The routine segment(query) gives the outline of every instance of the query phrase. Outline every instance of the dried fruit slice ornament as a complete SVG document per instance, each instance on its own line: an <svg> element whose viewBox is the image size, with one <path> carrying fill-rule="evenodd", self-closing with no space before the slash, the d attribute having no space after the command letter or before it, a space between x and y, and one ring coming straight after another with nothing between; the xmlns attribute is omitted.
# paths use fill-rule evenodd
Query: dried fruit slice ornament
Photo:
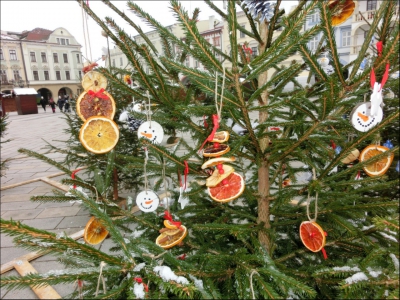
<svg viewBox="0 0 400 300"><path fill-rule="evenodd" d="M380 176L386 173L390 166L393 161L394 155L395 154L391 153L383 157L378 160L371 163L363 167L364 171L371 177L376 176ZM362 151L359 158L360 162L363 162L385 152L389 150L387 147L378 145L369 145Z"/></svg>
<svg viewBox="0 0 400 300"><path fill-rule="evenodd" d="M358 149L352 149L350 153L344 158L340 161L345 164L349 164L351 163L357 159L358 159L360 153Z"/></svg>
<svg viewBox="0 0 400 300"><path fill-rule="evenodd" d="M211 142L223 143L229 140L230 135L228 131L218 131L220 132L216 132Z"/></svg>
<svg viewBox="0 0 400 300"><path fill-rule="evenodd" d="M212 175L206 179L206 186L209 187L214 187L234 172L234 168L230 166L226 165L218 164Z"/></svg>
<svg viewBox="0 0 400 300"><path fill-rule="evenodd" d="M332 0L328 2L329 8L332 12L332 26L336 26L341 24L345 22L353 13L355 8L355 4L353 0Z"/></svg>
<svg viewBox="0 0 400 300"><path fill-rule="evenodd" d="M86 92L87 91L92 90L92 91L97 92L101 89L106 89L107 87L107 81L106 77L102 74L98 72L94 71L88 71L83 77L82 82L82 86Z"/></svg>
<svg viewBox="0 0 400 300"><path fill-rule="evenodd" d="M204 163L203 164L201 167L203 169L210 168L219 164L227 163L228 162L232 162L236 160L236 158L234 157L218 157L210 159Z"/></svg>
<svg viewBox="0 0 400 300"><path fill-rule="evenodd" d="M222 203L229 202L239 197L243 193L245 186L243 178L240 174L234 172L227 177L214 187L208 187L208 192L211 198L216 201Z"/></svg>
<svg viewBox="0 0 400 300"><path fill-rule="evenodd" d="M89 151L95 154L103 154L108 152L112 150L116 145L119 139L119 129L117 124L108 118L101 116L94 116L87 119L80 129L79 137L80 141L85 148Z"/></svg>
<svg viewBox="0 0 400 300"><path fill-rule="evenodd" d="M315 199L314 204L315 202L315 216L313 220L310 216L309 208L311 200L310 194L309 192L306 205L308 221L305 221L300 224L299 232L301 241L305 246L308 249L313 252L317 252L321 251L323 255L324 259L327 259L327 255L324 247L326 243L326 239L327 233L316 223L318 212L318 193L316 193ZM314 168L313 171L313 180L316 180L316 173Z"/></svg>
<svg viewBox="0 0 400 300"><path fill-rule="evenodd" d="M165 219L163 224L167 227L160 230L161 234L157 237L156 242L157 245L165 249L169 249L176 245L179 245L187 235L187 228L180 223L182 222L174 221L172 216L168 210L166 210L164 216Z"/></svg>
<svg viewBox="0 0 400 300"><path fill-rule="evenodd" d="M225 154L230 151L230 147L228 145L224 144L214 143L212 146L208 147L203 150L203 156L206 157L217 157Z"/></svg>
<svg viewBox="0 0 400 300"><path fill-rule="evenodd" d="M89 90L85 92L81 93L77 100L76 105L76 111L80 118L84 121L90 117L95 116L103 116L113 120L116 110L116 105L114 100L112 96L107 92L103 90L105 89L101 89L96 92Z"/></svg>
<svg viewBox="0 0 400 300"><path fill-rule="evenodd" d="M106 229L93 215L91 218L85 226L84 235L83 237L85 242L92 245L96 245L102 242L107 236L109 232Z"/></svg>

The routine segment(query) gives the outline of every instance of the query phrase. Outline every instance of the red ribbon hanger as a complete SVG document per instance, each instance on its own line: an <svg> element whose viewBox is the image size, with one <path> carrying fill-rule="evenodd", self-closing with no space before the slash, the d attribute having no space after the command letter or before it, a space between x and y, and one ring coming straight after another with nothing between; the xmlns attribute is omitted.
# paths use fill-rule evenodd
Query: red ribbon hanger
<svg viewBox="0 0 400 300"><path fill-rule="evenodd" d="M171 214L166 210L164 214L164 219L168 220L170 223L174 225L180 229L181 229L181 222L177 221L174 221Z"/></svg>
<svg viewBox="0 0 400 300"><path fill-rule="evenodd" d="M75 179L75 174L81 170L82 169L77 168L79 169L74 170L71 174L71 179ZM74 184L73 188L76 189L76 185Z"/></svg>
<svg viewBox="0 0 400 300"><path fill-rule="evenodd" d="M88 93L88 94L93 97L91 98L96 98L109 99L108 96L103 93L105 91L104 88L101 88L99 91L95 92L93 90L89 90Z"/></svg>
<svg viewBox="0 0 400 300"><path fill-rule="evenodd" d="M381 56L382 54L383 47L383 43L382 41L378 41L376 44L377 52L378 52L378 56Z"/></svg>
<svg viewBox="0 0 400 300"><path fill-rule="evenodd" d="M382 90L389 76L389 67L391 66L387 62L385 72L382 78L380 90ZM372 67L370 78L371 87L373 90L376 80L376 78L375 73L373 68Z"/></svg>
<svg viewBox="0 0 400 300"><path fill-rule="evenodd" d="M199 150L200 151L202 150L207 141L211 142L214 138L215 134L217 131L219 127L219 119L218 115L215 115L215 113L212 117L214 126L211 133L205 141L204 141Z"/></svg>
<svg viewBox="0 0 400 300"><path fill-rule="evenodd" d="M142 279L142 278L139 277L135 277L134 280L135 281L138 283L142 283L146 292L148 292L148 288L147 284L144 283Z"/></svg>

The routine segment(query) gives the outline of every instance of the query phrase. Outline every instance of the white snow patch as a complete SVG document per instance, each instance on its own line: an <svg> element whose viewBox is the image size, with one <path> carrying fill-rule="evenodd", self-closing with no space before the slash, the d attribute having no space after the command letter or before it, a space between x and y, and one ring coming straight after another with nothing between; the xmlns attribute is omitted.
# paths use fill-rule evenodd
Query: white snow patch
<svg viewBox="0 0 400 300"><path fill-rule="evenodd" d="M397 239L394 237L382 232L379 232L382 236L386 238L395 242L397 242Z"/></svg>
<svg viewBox="0 0 400 300"><path fill-rule="evenodd" d="M279 233L278 231L278 235L280 236L280 239L288 239L288 235L285 233Z"/></svg>
<svg viewBox="0 0 400 300"><path fill-rule="evenodd" d="M127 244L131 243L130 242L130 240L126 238L124 238L124 242Z"/></svg>
<svg viewBox="0 0 400 300"><path fill-rule="evenodd" d="M372 268L368 267L367 269L370 275L375 278L379 276L381 273L382 275L382 271L374 271Z"/></svg>
<svg viewBox="0 0 400 300"><path fill-rule="evenodd" d="M368 280L368 278L363 272L359 272L347 278L346 277L345 282L348 284L352 284L360 281L364 281Z"/></svg>
<svg viewBox="0 0 400 300"><path fill-rule="evenodd" d="M361 270L357 267L343 266L341 267L334 267L333 270L338 271L357 271L357 272Z"/></svg>
<svg viewBox="0 0 400 300"><path fill-rule="evenodd" d="M177 276L171 269L170 267L166 266L157 266L152 270L157 273L158 273L161 278L165 281L167 282L171 280L183 284L189 284L189 282L186 278L181 276Z"/></svg>
<svg viewBox="0 0 400 300"><path fill-rule="evenodd" d="M363 226L361 230L363 231L368 230L374 227L375 227L375 225L372 225L368 226Z"/></svg>
<svg viewBox="0 0 400 300"><path fill-rule="evenodd" d="M130 235L134 238L136 238L141 236L146 230L147 229L142 229L144 230L136 230Z"/></svg>
<svg viewBox="0 0 400 300"><path fill-rule="evenodd" d="M396 272L399 272L399 259L392 253L391 253L388 255L392 258L393 264L394 262Z"/></svg>
<svg viewBox="0 0 400 300"><path fill-rule="evenodd" d="M137 265L136 265L134 269L133 270L134 272L138 272L144 268L145 267L145 263L141 263Z"/></svg>
<svg viewBox="0 0 400 300"><path fill-rule="evenodd" d="M198 279L194 276L190 274L189 275L190 279L194 282L195 286L200 290L204 290L203 281L200 279Z"/></svg>
<svg viewBox="0 0 400 300"><path fill-rule="evenodd" d="M274 221L275 216L271 214L270 217L270 221Z"/></svg>
<svg viewBox="0 0 400 300"><path fill-rule="evenodd" d="M144 299L145 297L145 293L143 284L135 283L134 286L134 293L136 297L136 299Z"/></svg>

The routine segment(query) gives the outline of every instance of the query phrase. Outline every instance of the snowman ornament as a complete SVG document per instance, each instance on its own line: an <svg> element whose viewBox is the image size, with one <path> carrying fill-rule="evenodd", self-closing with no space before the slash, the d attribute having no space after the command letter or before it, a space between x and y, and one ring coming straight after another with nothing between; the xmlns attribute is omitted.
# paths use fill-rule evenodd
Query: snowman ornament
<svg viewBox="0 0 400 300"><path fill-rule="evenodd" d="M159 200L158 196L155 192L151 190L146 190L148 191L143 191L138 194L136 198L136 203L139 209L144 212L154 212L157 208L159 205Z"/></svg>
<svg viewBox="0 0 400 300"><path fill-rule="evenodd" d="M164 133L162 126L158 123L154 121L147 121L143 123L142 123L138 129L138 138L145 138L149 140L153 143L155 144L159 144L163 141Z"/></svg>

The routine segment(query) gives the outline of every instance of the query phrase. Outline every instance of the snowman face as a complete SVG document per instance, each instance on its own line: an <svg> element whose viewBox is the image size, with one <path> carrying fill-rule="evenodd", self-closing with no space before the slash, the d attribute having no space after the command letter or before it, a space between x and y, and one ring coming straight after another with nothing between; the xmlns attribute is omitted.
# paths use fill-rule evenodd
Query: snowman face
<svg viewBox="0 0 400 300"><path fill-rule="evenodd" d="M370 116L371 108L371 103L369 102L366 102L358 104L351 113L351 117L350 118L352 126L359 131L364 132L366 132L381 122L383 117L383 112L381 107L378 107L377 115L375 116Z"/></svg>
<svg viewBox="0 0 400 300"><path fill-rule="evenodd" d="M144 212L154 212L157 208L159 204L159 199L156 193L150 190L146 190L148 191L143 191L138 194L136 199L136 203L140 210Z"/></svg>
<svg viewBox="0 0 400 300"><path fill-rule="evenodd" d="M140 125L138 129L138 135L139 139L143 137L146 138L152 142L152 143L159 144L162 142L164 134L163 129L160 124L154 121L148 122L150 121L147 121Z"/></svg>

